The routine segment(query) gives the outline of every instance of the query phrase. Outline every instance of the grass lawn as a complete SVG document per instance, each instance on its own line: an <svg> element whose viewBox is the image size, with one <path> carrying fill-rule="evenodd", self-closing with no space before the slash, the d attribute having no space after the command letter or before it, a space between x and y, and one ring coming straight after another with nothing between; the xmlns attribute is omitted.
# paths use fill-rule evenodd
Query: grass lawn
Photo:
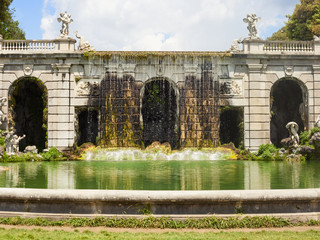
<svg viewBox="0 0 320 240"><path fill-rule="evenodd" d="M10 229L6 230L2 228L0 230L0 239L4 240L8 239L12 240L17 239L21 240L28 239L38 240L49 239L73 239L77 240L86 239L154 239L166 239L164 240L173 239L219 239L223 240L232 239L251 240L268 239L295 239L299 240L312 239L320 239L320 231L311 230L302 232L287 231L281 232L266 231L246 232L210 232L206 233L192 232L182 232L146 233L130 233L126 232L122 233L114 233L103 231L96 233L88 231L80 232L75 229L74 232L58 231L50 231L38 229L31 230L19 229Z"/></svg>

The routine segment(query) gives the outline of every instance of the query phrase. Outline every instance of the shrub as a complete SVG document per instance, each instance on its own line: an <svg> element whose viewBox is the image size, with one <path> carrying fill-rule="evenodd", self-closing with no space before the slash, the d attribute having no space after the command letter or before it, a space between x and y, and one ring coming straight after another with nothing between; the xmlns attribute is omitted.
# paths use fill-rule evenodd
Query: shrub
<svg viewBox="0 0 320 240"><path fill-rule="evenodd" d="M320 132L320 128L316 127L313 128L309 131L311 131L310 138L315 134L315 133Z"/></svg>
<svg viewBox="0 0 320 240"><path fill-rule="evenodd" d="M303 145L309 145L310 137L309 131L304 131L302 132L301 132L299 136L300 140L300 144Z"/></svg>
<svg viewBox="0 0 320 240"><path fill-rule="evenodd" d="M278 150L275 145L271 144L263 144L259 146L259 149L257 154L258 156L263 154L263 153L267 151L272 154L276 153L277 151L278 153Z"/></svg>
<svg viewBox="0 0 320 240"><path fill-rule="evenodd" d="M52 147L48 152L44 153L41 154L41 157L42 155L44 161L58 160L56 159L60 158L61 154L57 148L56 147Z"/></svg>

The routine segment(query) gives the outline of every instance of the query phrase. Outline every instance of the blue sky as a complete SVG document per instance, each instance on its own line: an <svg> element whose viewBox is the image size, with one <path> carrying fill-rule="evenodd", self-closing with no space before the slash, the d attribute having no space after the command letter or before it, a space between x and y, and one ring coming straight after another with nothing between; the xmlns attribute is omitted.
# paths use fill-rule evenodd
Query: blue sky
<svg viewBox="0 0 320 240"><path fill-rule="evenodd" d="M16 12L15 13L15 19L19 21L20 25L21 28L25 31L27 40L28 39L41 39L42 37L43 32L41 28L40 28L42 16L43 2L43 0L13 0L12 4L9 6L15 8Z"/></svg>
<svg viewBox="0 0 320 240"><path fill-rule="evenodd" d="M295 6L300 0L165 0L45 0L13 0L11 7L16 8L15 19L19 21L21 27L26 33L26 39L51 39L59 36L60 25L57 21L60 12L68 11L72 16L74 23L70 25L70 36L75 38L73 31L78 30L80 35L85 37L97 50L223 50L228 49L235 38L246 37L248 33L246 25L242 20L249 13L255 13L262 18L258 25L259 35L264 39L283 26L286 19L285 15L292 13Z"/></svg>

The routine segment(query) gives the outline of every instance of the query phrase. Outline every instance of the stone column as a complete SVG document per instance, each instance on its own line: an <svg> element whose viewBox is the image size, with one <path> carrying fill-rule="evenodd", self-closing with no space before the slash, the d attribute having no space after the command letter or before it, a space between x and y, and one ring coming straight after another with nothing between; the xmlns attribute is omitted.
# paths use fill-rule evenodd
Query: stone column
<svg viewBox="0 0 320 240"><path fill-rule="evenodd" d="M314 124L320 114L320 65L313 65L313 79L314 83L313 88L313 103L309 100L309 106L310 112L309 116L310 116L309 122L310 124L309 129L313 128L314 126ZM309 98L310 98L310 92L309 94ZM313 111L313 115L312 113Z"/></svg>
<svg viewBox="0 0 320 240"><path fill-rule="evenodd" d="M54 146L61 150L65 150L73 146L74 140L74 116L73 93L72 89L73 83L73 76L70 72L71 64L60 63L58 64L53 64L54 71L52 81L50 84L50 89L48 89L48 148Z"/></svg>
<svg viewBox="0 0 320 240"><path fill-rule="evenodd" d="M248 82L246 92L246 96L248 103L245 109L245 147L251 151L257 151L260 145L263 144L269 143L270 139L270 121L269 96L270 94L268 89L266 89L266 81L265 76L262 72L263 65L259 63L259 60L255 60L251 61L249 59L250 63L248 65Z"/></svg>

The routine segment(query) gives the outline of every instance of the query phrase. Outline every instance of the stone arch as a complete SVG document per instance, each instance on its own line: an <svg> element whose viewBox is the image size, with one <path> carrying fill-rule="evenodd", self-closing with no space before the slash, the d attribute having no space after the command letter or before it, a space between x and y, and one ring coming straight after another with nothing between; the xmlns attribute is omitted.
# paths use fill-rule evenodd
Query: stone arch
<svg viewBox="0 0 320 240"><path fill-rule="evenodd" d="M41 151L47 147L48 109L48 92L46 87L40 79L33 77L21 77L13 82L9 88L8 95L8 126L9 130L13 130L18 136L27 135L20 143L20 151L24 150L25 147L29 145L34 145Z"/></svg>
<svg viewBox="0 0 320 240"><path fill-rule="evenodd" d="M146 147L155 141L159 141L160 143L169 142L173 149L179 148L179 91L175 83L167 78L163 77L156 77L145 82L140 93L140 120L142 128L142 139Z"/></svg>
<svg viewBox="0 0 320 240"><path fill-rule="evenodd" d="M288 122L292 121L296 122L299 126L299 133L304 130L308 129L308 90L306 86L303 82L298 79L290 77L289 78L285 77L280 79L274 83L271 89L270 94L270 111L271 115L270 126L270 139L272 143L279 147L282 145L280 143L283 138L285 138L289 136L288 130L285 127Z"/></svg>

